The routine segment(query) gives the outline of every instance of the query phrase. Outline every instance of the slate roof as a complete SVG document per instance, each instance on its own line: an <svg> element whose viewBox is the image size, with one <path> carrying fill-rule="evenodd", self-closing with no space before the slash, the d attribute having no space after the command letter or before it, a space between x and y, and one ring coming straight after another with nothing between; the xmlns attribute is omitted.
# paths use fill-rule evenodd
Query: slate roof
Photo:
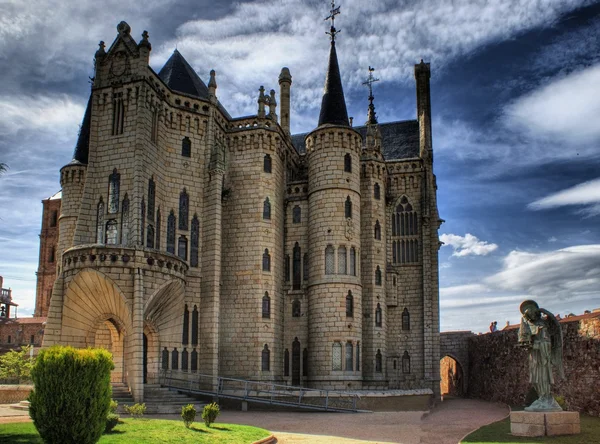
<svg viewBox="0 0 600 444"><path fill-rule="evenodd" d="M72 161L69 164L74 164L78 163L87 165L88 161L89 149L90 125L91 121L92 94L90 94L80 130L74 152Z"/></svg>
<svg viewBox="0 0 600 444"><path fill-rule="evenodd" d="M406 121L401 121L378 124L382 139L382 146L383 154L386 160L390 160L411 158L419 156L419 125L417 120L410 120ZM302 154L306 152L305 142L305 138L308 133L296 134L292 136L292 143L298 152ZM353 127L365 138L367 129L366 126Z"/></svg>
<svg viewBox="0 0 600 444"><path fill-rule="evenodd" d="M349 126L347 111L344 96L335 45L335 41L331 41L331 45L328 68L327 72L318 125L331 124L338 125Z"/></svg>

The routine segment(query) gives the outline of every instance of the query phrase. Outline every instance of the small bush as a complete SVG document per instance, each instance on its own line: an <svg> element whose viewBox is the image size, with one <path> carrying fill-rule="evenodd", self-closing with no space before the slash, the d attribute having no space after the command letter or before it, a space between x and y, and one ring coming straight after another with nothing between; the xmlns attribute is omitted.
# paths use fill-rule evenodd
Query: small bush
<svg viewBox="0 0 600 444"><path fill-rule="evenodd" d="M118 401L111 399L109 407L109 412L112 413L116 413L118 408Z"/></svg>
<svg viewBox="0 0 600 444"><path fill-rule="evenodd" d="M72 347L55 346L41 350L31 373L35 388L29 396L30 404L29 413L37 430L45 443L54 444L92 444L97 442L105 429L111 398L110 371L114 368L111 355L106 349L76 349Z"/></svg>
<svg viewBox="0 0 600 444"><path fill-rule="evenodd" d="M108 433L112 431L117 424L119 423L120 417L118 414L113 413L109 413L106 418L104 433Z"/></svg>
<svg viewBox="0 0 600 444"><path fill-rule="evenodd" d="M189 428L194 421L196 416L197 412L195 408L192 404L188 404L188 405L182 407L182 409L181 416L184 422L186 428Z"/></svg>
<svg viewBox="0 0 600 444"><path fill-rule="evenodd" d="M220 413L220 409L217 403L213 402L213 403L206 405L203 410L202 414L202 418L204 421L206 426L209 427L216 421L216 419Z"/></svg>
<svg viewBox="0 0 600 444"><path fill-rule="evenodd" d="M564 397L559 395L554 395L554 398L555 400L563 410L567 410L568 406L567 407L567 403Z"/></svg>
<svg viewBox="0 0 600 444"><path fill-rule="evenodd" d="M141 404L137 403L131 406L124 405L124 407L125 411L133 417L136 418L141 418L146 412L146 407L145 402Z"/></svg>

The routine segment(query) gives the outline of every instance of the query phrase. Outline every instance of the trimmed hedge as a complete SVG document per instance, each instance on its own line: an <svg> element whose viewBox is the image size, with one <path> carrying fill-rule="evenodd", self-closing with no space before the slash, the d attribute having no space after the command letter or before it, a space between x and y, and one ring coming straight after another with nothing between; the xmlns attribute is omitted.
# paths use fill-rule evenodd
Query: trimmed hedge
<svg viewBox="0 0 600 444"><path fill-rule="evenodd" d="M111 354L105 349L76 349L72 347L55 346L41 351L32 372L32 379L35 387L30 396L30 405L29 412L34 424L45 443L50 444L93 444L97 442L105 429L111 398L110 372L114 367Z"/></svg>

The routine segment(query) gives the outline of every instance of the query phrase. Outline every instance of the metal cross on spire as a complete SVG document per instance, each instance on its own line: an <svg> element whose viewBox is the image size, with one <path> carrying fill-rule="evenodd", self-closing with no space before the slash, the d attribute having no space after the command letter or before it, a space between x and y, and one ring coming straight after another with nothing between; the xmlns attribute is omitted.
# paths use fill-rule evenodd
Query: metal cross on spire
<svg viewBox="0 0 600 444"><path fill-rule="evenodd" d="M335 38L336 36L340 31L336 30L335 25L334 27L335 17L336 15L340 14L340 7L339 5L336 9L335 4L335 0L331 0L331 6L330 15L324 19L327 20L331 20L331 25L330 32L326 32L326 34L330 35L332 43L333 42L335 42Z"/></svg>
<svg viewBox="0 0 600 444"><path fill-rule="evenodd" d="M368 71L369 69L369 76L367 80L362 83L364 85L368 85L369 89L369 99L372 103L373 98L372 89L372 84L380 80L381 79L375 78L374 79L373 73L375 69L373 67L369 66Z"/></svg>

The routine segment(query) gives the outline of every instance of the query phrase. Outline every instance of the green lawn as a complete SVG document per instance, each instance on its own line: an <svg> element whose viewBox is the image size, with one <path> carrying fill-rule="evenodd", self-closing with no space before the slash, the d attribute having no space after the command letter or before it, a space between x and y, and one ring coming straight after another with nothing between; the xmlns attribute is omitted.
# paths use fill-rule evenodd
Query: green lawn
<svg viewBox="0 0 600 444"><path fill-rule="evenodd" d="M249 426L215 423L211 428L207 428L202 422L193 424L190 429L186 429L182 421L150 419L134 419L126 418L110 433L102 436L99 442L100 444L145 443L187 443L191 442L204 443L235 444L250 443L271 435L267 430ZM0 425L0 442L6 444L43 443L32 423L14 423Z"/></svg>
<svg viewBox="0 0 600 444"><path fill-rule="evenodd" d="M512 443L516 444L520 443L583 444L600 444L600 418L580 415L581 427L581 434L561 436L532 438L511 436L510 431L510 419L508 418L480 428L466 437L461 443L478 443L482 444L503 443Z"/></svg>

